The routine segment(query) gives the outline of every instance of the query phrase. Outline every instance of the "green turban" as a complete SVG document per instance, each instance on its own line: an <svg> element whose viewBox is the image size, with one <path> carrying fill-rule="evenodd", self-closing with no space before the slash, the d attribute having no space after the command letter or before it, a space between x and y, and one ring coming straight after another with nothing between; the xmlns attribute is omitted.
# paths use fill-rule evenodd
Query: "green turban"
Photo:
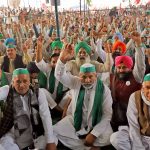
<svg viewBox="0 0 150 150"><path fill-rule="evenodd" d="M78 43L75 47L75 51L76 55L77 55L80 49L80 48L84 48L87 53L90 54L91 50L91 47L85 42L82 42Z"/></svg>
<svg viewBox="0 0 150 150"><path fill-rule="evenodd" d="M12 48L14 48L15 50L16 46L12 44L8 44L6 47L7 49Z"/></svg>
<svg viewBox="0 0 150 150"><path fill-rule="evenodd" d="M51 45L51 49L53 50L57 47L60 49L62 49L63 45L64 44L60 41L53 41Z"/></svg>
<svg viewBox="0 0 150 150"><path fill-rule="evenodd" d="M15 69L13 72L12 78L13 77L14 78L16 76L23 74L29 74L29 71L27 69L23 68L17 68L19 69Z"/></svg>
<svg viewBox="0 0 150 150"><path fill-rule="evenodd" d="M146 74L144 78L144 81L150 81L150 73L148 74Z"/></svg>
<svg viewBox="0 0 150 150"><path fill-rule="evenodd" d="M96 72L95 66L89 63L87 63L83 64L80 68L80 72L83 73L92 72Z"/></svg>

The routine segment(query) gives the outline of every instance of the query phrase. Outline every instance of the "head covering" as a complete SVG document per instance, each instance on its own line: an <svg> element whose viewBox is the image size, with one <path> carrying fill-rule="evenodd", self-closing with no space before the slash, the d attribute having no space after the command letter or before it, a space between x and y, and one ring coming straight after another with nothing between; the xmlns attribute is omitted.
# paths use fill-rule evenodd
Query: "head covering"
<svg viewBox="0 0 150 150"><path fill-rule="evenodd" d="M121 48L121 52L123 55L126 51L126 47L125 43L122 42L118 40L119 41L117 41L114 43L112 48L113 52L117 50L119 48Z"/></svg>
<svg viewBox="0 0 150 150"><path fill-rule="evenodd" d="M5 46L7 46L9 44L15 45L16 43L14 38L7 38L5 41Z"/></svg>
<svg viewBox="0 0 150 150"><path fill-rule="evenodd" d="M124 40L123 36L120 32L116 32L113 37L113 42L116 36L119 38L119 40L123 42Z"/></svg>
<svg viewBox="0 0 150 150"><path fill-rule="evenodd" d="M35 62L31 62L27 65L27 69L31 75L31 73L39 73L40 71L36 65Z"/></svg>
<svg viewBox="0 0 150 150"><path fill-rule="evenodd" d="M91 47L85 42L82 42L78 43L75 47L75 51L76 55L77 55L80 49L80 48L84 48L87 53L90 54L91 50Z"/></svg>
<svg viewBox="0 0 150 150"><path fill-rule="evenodd" d="M3 37L3 34L1 32L0 34L0 39L4 38Z"/></svg>
<svg viewBox="0 0 150 150"><path fill-rule="evenodd" d="M53 41L51 45L51 49L54 50L57 46L60 50L61 48L62 50L63 44L62 42L58 40L59 41Z"/></svg>
<svg viewBox="0 0 150 150"><path fill-rule="evenodd" d="M144 81L150 81L150 72L148 75L147 73L144 77Z"/></svg>
<svg viewBox="0 0 150 150"><path fill-rule="evenodd" d="M13 72L12 78L13 77L14 78L16 76L23 74L29 74L29 71L27 69L23 68L17 68L19 69L15 69Z"/></svg>
<svg viewBox="0 0 150 150"><path fill-rule="evenodd" d="M89 63L87 63L83 64L80 68L80 72L83 73L92 72L96 72L95 66Z"/></svg>
<svg viewBox="0 0 150 150"><path fill-rule="evenodd" d="M6 45L6 47L7 49L12 48L14 48L15 50L16 46L12 44L10 44Z"/></svg>
<svg viewBox="0 0 150 150"><path fill-rule="evenodd" d="M133 61L131 57L129 56L117 56L115 59L115 66L117 66L121 64L122 62L127 68L131 69L133 66Z"/></svg>

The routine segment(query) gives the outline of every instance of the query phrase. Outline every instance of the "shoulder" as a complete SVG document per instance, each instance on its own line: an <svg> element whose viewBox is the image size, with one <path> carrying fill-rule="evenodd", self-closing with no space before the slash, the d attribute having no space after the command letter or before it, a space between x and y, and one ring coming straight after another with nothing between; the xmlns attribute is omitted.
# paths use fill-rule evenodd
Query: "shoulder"
<svg viewBox="0 0 150 150"><path fill-rule="evenodd" d="M0 87L0 100L6 100L9 92L9 85L4 85L6 86Z"/></svg>
<svg viewBox="0 0 150 150"><path fill-rule="evenodd" d="M96 66L101 64L103 64L98 62L98 61L91 61L90 63Z"/></svg>
<svg viewBox="0 0 150 150"><path fill-rule="evenodd" d="M71 60L67 62L66 65L75 65L76 63L76 61L75 60Z"/></svg>

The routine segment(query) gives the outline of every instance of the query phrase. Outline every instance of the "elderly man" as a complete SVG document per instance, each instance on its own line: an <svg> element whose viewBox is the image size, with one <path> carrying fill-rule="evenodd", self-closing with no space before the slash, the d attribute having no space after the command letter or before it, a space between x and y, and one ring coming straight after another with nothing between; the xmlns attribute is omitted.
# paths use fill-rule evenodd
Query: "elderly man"
<svg viewBox="0 0 150 150"><path fill-rule="evenodd" d="M1 56L0 59L0 64L2 64L2 66L1 67L4 72L7 72L12 73L14 69L21 68L25 68L26 64L28 64L31 60L32 59L28 56L27 51L27 50L24 46L24 55L23 57L17 54L15 45L11 44L8 44L6 47L6 56Z"/></svg>
<svg viewBox="0 0 150 150"><path fill-rule="evenodd" d="M108 53L107 52L106 60L107 61L103 64L96 61L92 61L90 58L91 50L90 46L85 42L81 42L77 44L75 48L75 56L76 56L75 60L71 60L67 62L66 66L66 70L70 72L73 76L74 75L78 76L79 74L80 66L84 64L85 63L90 63L94 65L95 65L96 69L96 70L98 73L105 72L109 72L111 67L110 62L110 55L112 54ZM74 56L73 54L72 57Z"/></svg>
<svg viewBox="0 0 150 150"><path fill-rule="evenodd" d="M52 150L56 149L56 145L54 144L54 140L52 124L51 118L48 106L45 95L41 89L37 92L31 89L30 86L30 80L29 73L27 69L19 68L13 71L12 87L11 85L10 89L8 85L7 87L0 89L0 97L1 97L6 100L6 106L4 111L4 115L0 123L0 145L3 149L10 150L20 150L18 149L24 150L36 148L43 149L46 147L47 150ZM10 130L14 125L14 132L9 132ZM41 136L45 134L45 137Z"/></svg>
<svg viewBox="0 0 150 150"><path fill-rule="evenodd" d="M84 149L99 150L100 146L110 145L109 138L112 132L111 125L110 127L110 122L112 111L112 100L110 90L102 82L99 78L97 78L96 70L95 66L89 63L86 63L80 67L79 77L76 77L65 71L65 63L72 57L73 49L70 45L66 45L56 65L55 75L58 80L71 89L72 95L72 100L70 106L71 112L64 118L54 126L54 131L58 139L66 146L72 149L79 150Z"/></svg>
<svg viewBox="0 0 150 150"><path fill-rule="evenodd" d="M138 90L141 88L141 84L144 76L145 70L145 56L143 48L141 46L141 39L139 34L137 33L133 33L132 36L136 44L135 63L133 68L133 62L131 57L127 56L117 56L115 59L115 73L111 74L110 75L110 88L112 93L113 103L113 113L111 123L112 126L114 131L117 131L119 126L127 125L128 124L126 116L126 112L129 99L130 95L137 90Z"/></svg>
<svg viewBox="0 0 150 150"><path fill-rule="evenodd" d="M150 148L150 125L149 121L150 111L150 74L146 74L148 75L145 75L141 90L134 92L130 97L127 112L127 116L129 124L129 127L126 126L122 131L119 131L114 134L112 138L117 139L112 143L117 150L149 150Z"/></svg>

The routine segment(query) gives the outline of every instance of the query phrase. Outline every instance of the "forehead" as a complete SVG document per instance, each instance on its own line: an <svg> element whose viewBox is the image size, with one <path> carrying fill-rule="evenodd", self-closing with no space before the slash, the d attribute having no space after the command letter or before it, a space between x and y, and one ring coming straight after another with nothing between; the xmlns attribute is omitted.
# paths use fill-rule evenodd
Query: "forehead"
<svg viewBox="0 0 150 150"><path fill-rule="evenodd" d="M81 52L85 52L86 54L86 50L84 48L80 48L79 53Z"/></svg>
<svg viewBox="0 0 150 150"><path fill-rule="evenodd" d="M150 81L144 81L143 83L143 87L148 86L150 86Z"/></svg>
<svg viewBox="0 0 150 150"><path fill-rule="evenodd" d="M22 74L15 76L13 79L14 81L19 80L28 80L29 78L29 74Z"/></svg>
<svg viewBox="0 0 150 150"><path fill-rule="evenodd" d="M56 57L52 57L51 60L56 60L60 57L58 56L54 56Z"/></svg>
<svg viewBox="0 0 150 150"><path fill-rule="evenodd" d="M96 72L92 72L82 73L80 71L80 76L86 76L84 77L95 76L96 74Z"/></svg>
<svg viewBox="0 0 150 150"><path fill-rule="evenodd" d="M8 48L7 51L15 51L15 49L13 48Z"/></svg>
<svg viewBox="0 0 150 150"><path fill-rule="evenodd" d="M55 50L59 50L61 49L57 46L53 49Z"/></svg>
<svg viewBox="0 0 150 150"><path fill-rule="evenodd" d="M126 67L124 63L120 63L117 67L122 67L122 66Z"/></svg>

